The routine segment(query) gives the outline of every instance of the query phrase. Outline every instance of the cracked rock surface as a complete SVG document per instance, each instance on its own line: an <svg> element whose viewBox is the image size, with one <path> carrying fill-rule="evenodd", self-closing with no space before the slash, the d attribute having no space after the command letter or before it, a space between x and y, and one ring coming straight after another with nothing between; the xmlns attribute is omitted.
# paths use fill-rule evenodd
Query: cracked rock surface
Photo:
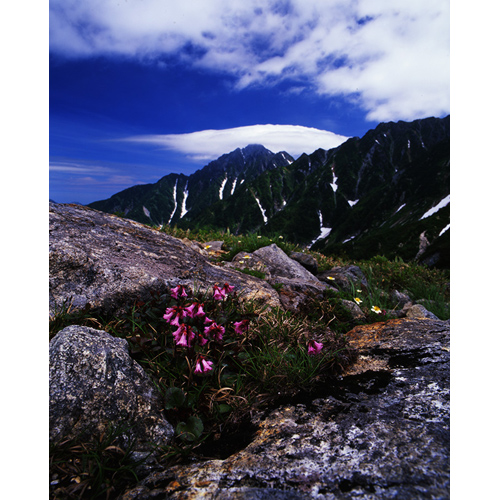
<svg viewBox="0 0 500 500"><path fill-rule="evenodd" d="M120 313L137 300L149 300L151 292L167 293L168 289L180 284L206 290L217 284L231 283L243 297L247 297L276 306L281 305L277 292L266 282L230 269L223 268L210 264L207 258L178 239L139 223L78 205L49 203L49 314L61 308L65 302L75 310L87 307L107 313L114 314Z"/></svg>
<svg viewBox="0 0 500 500"><path fill-rule="evenodd" d="M449 321L426 319L397 319L370 325L360 326L348 333L352 346L360 350L359 359L344 376L323 391L320 397L312 395L301 402L285 405L253 419L258 429L250 445L226 459L177 466L150 474L134 488L121 496L122 500L162 498L187 499L309 499L449 499Z"/></svg>

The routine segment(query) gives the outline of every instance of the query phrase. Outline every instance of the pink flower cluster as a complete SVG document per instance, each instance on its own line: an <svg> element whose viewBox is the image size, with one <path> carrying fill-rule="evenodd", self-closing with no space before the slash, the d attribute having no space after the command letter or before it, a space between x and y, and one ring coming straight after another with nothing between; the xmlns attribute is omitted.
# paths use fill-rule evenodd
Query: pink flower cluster
<svg viewBox="0 0 500 500"><path fill-rule="evenodd" d="M222 288L221 288L216 285L215 284L213 288L214 292L214 299L219 300L223 300L226 296L227 294L232 292L234 290L234 286L232 286L227 283L226 282Z"/></svg>
<svg viewBox="0 0 500 500"><path fill-rule="evenodd" d="M177 327L172 333L176 345L190 349L192 354L195 345L203 346L211 341L222 343L226 329L207 316L204 310L204 304L194 301L189 306L177 305L167 308L163 317L169 325ZM213 362L206 359L204 355L198 353L194 373L201 374L212 370ZM213 286L213 296L215 300L224 300L226 296L234 290L234 286L225 283L223 287ZM183 285L179 285L170 290L171 297L178 301L189 297ZM245 319L234 323L234 328L235 332L241 335L245 334L248 330L249 326L249 320Z"/></svg>
<svg viewBox="0 0 500 500"><path fill-rule="evenodd" d="M195 364L194 374L203 375L213 370L213 361L208 360L205 355L194 350L196 346L202 347L211 342L222 344L226 329L223 325L209 318L204 310L204 304L197 301L187 302L188 295L184 286L178 285L170 291L170 296L180 304L167 308L163 317L168 324L177 328L172 333L174 341L177 346L188 349L187 354L191 359L196 359ZM213 286L213 298L218 301L225 299L235 288L226 282L223 287ZM247 318L233 323L234 332L239 335L247 334L250 322ZM307 343L307 353L312 356L319 354L323 347L323 343L312 340Z"/></svg>
<svg viewBox="0 0 500 500"><path fill-rule="evenodd" d="M211 370L212 370L212 368L213 362L205 359L204 355L199 355L196 364L194 372L196 374L202 374Z"/></svg>
<svg viewBox="0 0 500 500"><path fill-rule="evenodd" d="M308 344L308 354L311 355L315 355L319 353L322 349L323 348L323 344L319 342L313 341L309 341Z"/></svg>
<svg viewBox="0 0 500 500"><path fill-rule="evenodd" d="M187 294L184 286L180 285L177 285L174 289L171 289L171 297L172 297L177 300L178 300L179 296L179 293L181 294L180 296L183 298L187 298Z"/></svg>

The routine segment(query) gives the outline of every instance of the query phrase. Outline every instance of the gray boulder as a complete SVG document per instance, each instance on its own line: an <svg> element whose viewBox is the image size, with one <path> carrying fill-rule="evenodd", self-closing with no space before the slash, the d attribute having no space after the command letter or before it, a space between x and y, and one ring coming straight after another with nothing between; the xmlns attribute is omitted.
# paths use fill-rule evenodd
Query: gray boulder
<svg viewBox="0 0 500 500"><path fill-rule="evenodd" d="M357 320L364 320L366 319L365 315L359 306L359 305L352 301L347 300L343 299L344 300L341 300L342 305L350 312L352 319Z"/></svg>
<svg viewBox="0 0 500 500"><path fill-rule="evenodd" d="M358 266L352 265L342 267L336 267L330 270L324 271L318 274L319 279L343 291L350 292L353 284L354 284L362 289L366 290L368 286L367 280L362 271Z"/></svg>
<svg viewBox="0 0 500 500"><path fill-rule="evenodd" d="M318 263L316 259L312 255L301 252L291 252L289 257L296 261L314 275L316 275L318 268Z"/></svg>
<svg viewBox="0 0 500 500"><path fill-rule="evenodd" d="M250 297L257 301L278 306L280 302L277 292L267 283L229 268L224 268L211 264L208 258L179 240L148 226L82 206L50 203L49 208L49 313L52 314L70 304L74 310L82 309L86 306L104 313L115 314L121 313L137 300L150 300L150 292L164 293L179 284L198 288L203 291L211 289L214 284L222 285L226 282L234 286L243 298Z"/></svg>
<svg viewBox="0 0 500 500"><path fill-rule="evenodd" d="M252 253L254 256L263 261L266 265L272 278L285 278L304 281L309 281L313 283L319 283L318 279L302 265L295 260L291 259L283 250L274 243L268 246L260 248Z"/></svg>
<svg viewBox="0 0 500 500"><path fill-rule="evenodd" d="M390 294L390 298L395 308L400 307L402 308L406 303L407 305L410 301L411 303L411 298L406 293L398 291L399 290L392 290Z"/></svg>
<svg viewBox="0 0 500 500"><path fill-rule="evenodd" d="M174 433L173 427L163 418L160 396L140 365L129 357L127 341L115 338L103 331L81 326L69 326L62 330L51 340L49 349L50 375L49 433L51 442L55 443L64 438L84 438L98 437L110 428L123 428L125 433L119 438L123 445L130 445L132 440L136 441L134 446L137 451L151 450L150 442L156 445L167 445Z"/></svg>
<svg viewBox="0 0 500 500"><path fill-rule="evenodd" d="M280 248L275 244L260 248L252 253L239 252L233 259L232 265L239 269L249 268L263 273L267 281L278 289L281 303L286 310L295 311L311 300L321 297L326 286L296 260L292 259Z"/></svg>
<svg viewBox="0 0 500 500"><path fill-rule="evenodd" d="M420 319L424 318L435 319L439 319L438 317L426 309L423 305L419 304L415 304L410 307L409 308L406 313L406 317L411 318L415 318Z"/></svg>

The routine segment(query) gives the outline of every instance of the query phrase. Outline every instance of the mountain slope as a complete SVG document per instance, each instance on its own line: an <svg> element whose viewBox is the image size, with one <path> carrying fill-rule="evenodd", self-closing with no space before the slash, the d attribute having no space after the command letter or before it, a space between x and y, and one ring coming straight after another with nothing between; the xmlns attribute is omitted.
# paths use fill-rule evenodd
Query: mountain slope
<svg viewBox="0 0 500 500"><path fill-rule="evenodd" d="M302 186L313 171L323 165L326 158L326 152L321 149L310 155L303 155L296 161L285 166L265 171L260 175L237 186L232 196L220 200L209 206L197 217L188 217L179 224L180 227L206 227L229 229L232 233L244 233L260 230L265 231L266 226L271 218L282 211L289 203L293 203L294 196L298 186Z"/></svg>
<svg viewBox="0 0 500 500"><path fill-rule="evenodd" d="M304 154L296 160L284 152L275 154L258 145L251 145L224 155L190 176L171 174L150 185L136 186L90 206L108 212L123 212L127 217L143 222L174 224L186 229L205 227L227 229L234 233L259 232L266 235L280 234L290 241L330 254L344 255L359 259L369 258L377 254L411 260L418 256L426 263L445 267L449 265L450 116L442 119L429 118L412 122L382 123L361 138L353 137L336 148L327 151L320 149L310 155Z"/></svg>
<svg viewBox="0 0 500 500"><path fill-rule="evenodd" d="M293 163L294 159L287 152L274 153L259 145L250 145L226 154L189 176L181 174L169 174L153 184L138 185L124 190L107 199L90 203L90 207L109 213L121 213L131 219L144 223L167 224L176 224L186 217L187 221L195 220L210 206L220 200L230 197L238 185L248 180L254 179L268 170L278 168Z"/></svg>
<svg viewBox="0 0 500 500"><path fill-rule="evenodd" d="M401 246L407 246L409 237L413 242L412 249L404 252L404 258L410 258L409 252L417 253L419 248L419 235L415 236L415 231L429 230L433 239L450 221L445 208L437 215L422 223L419 218L430 208L449 195L449 117L441 120L433 118L409 123L402 122L382 124L361 138L352 138L335 149L328 151L325 164L310 174L304 184L298 188L293 202L268 222L264 232L270 234L279 231L297 243L308 244L330 230L327 237L319 240L314 247L328 253L346 252L359 258L372 253L387 253L392 256L399 255ZM411 226L410 236L399 241L393 241L399 233L403 234ZM429 226L429 222L435 221L443 217L444 223L437 222L435 227ZM390 235L395 235L388 241L384 240Z"/></svg>

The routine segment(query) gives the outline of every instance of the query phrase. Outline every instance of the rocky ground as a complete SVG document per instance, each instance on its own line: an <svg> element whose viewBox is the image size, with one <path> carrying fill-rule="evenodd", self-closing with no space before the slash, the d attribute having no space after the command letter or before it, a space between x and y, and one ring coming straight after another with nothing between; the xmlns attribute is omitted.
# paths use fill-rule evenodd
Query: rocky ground
<svg viewBox="0 0 500 500"><path fill-rule="evenodd" d="M393 498L438 499L450 498L449 392L450 322L438 319L419 305L409 305L400 311L400 318L356 327L347 334L350 346L357 350L358 359L335 380L248 417L248 431L230 435L231 444L224 446L224 435L212 458L164 468L154 463L142 467L138 484L114 496L123 500L142 499L238 499L386 499ZM214 266L202 248L137 223L78 206L50 204L50 312L51 316L70 302L75 310L89 308L115 314L127 306L127 302L153 290L164 292L179 283L208 289L228 281L237 286L244 296L292 310L327 288L333 272L322 278L273 248L262 249L250 256L266 275L267 281L238 272L238 258L226 266ZM149 422L135 438L141 446L158 438L162 443L173 434L160 409L154 387L149 385L144 373L129 356L124 344L106 333L81 326L69 326L51 339L50 430L52 440L85 427L98 429L101 421L112 419ZM70 498L59 488L55 480L50 492L54 498ZM343 274L337 269L337 287L348 274L359 272L348 268ZM279 291L269 284L279 277Z"/></svg>

